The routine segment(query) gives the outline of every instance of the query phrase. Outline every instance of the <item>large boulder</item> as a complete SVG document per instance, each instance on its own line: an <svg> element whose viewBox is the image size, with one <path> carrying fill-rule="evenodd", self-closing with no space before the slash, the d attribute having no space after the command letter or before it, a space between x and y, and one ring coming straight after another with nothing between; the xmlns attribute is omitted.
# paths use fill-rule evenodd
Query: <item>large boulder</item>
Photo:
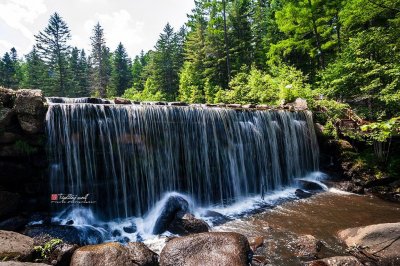
<svg viewBox="0 0 400 266"><path fill-rule="evenodd" d="M157 255L146 247L144 244L140 244L130 243L126 246L124 246L119 243L111 242L113 243L107 243L96 245L85 246L76 250L73 255L71 261L70 266L94 266L98 265L109 266L126 266L130 265L149 266L157 265Z"/></svg>
<svg viewBox="0 0 400 266"><path fill-rule="evenodd" d="M0 219L3 219L16 212L18 209L20 201L20 197L18 194L5 191L0 191Z"/></svg>
<svg viewBox="0 0 400 266"><path fill-rule="evenodd" d="M49 262L54 265L61 266L69 266L71 261L72 256L75 250L78 249L78 245L74 245L63 243L59 245L51 252L51 253L48 258L48 262Z"/></svg>
<svg viewBox="0 0 400 266"><path fill-rule="evenodd" d="M114 103L117 104L132 104L130 100L118 97L117 96L114 100Z"/></svg>
<svg viewBox="0 0 400 266"><path fill-rule="evenodd" d="M183 198L179 196L170 196L166 202L160 215L157 219L155 225L153 229L153 234L160 234L166 231L177 215L178 213L183 216L183 215L189 211L189 205L187 201Z"/></svg>
<svg viewBox="0 0 400 266"><path fill-rule="evenodd" d="M134 265L143 266L154 266L158 265L158 261L159 257L156 253L149 249L145 244L138 242L129 242L127 246L128 251L131 259L134 263Z"/></svg>
<svg viewBox="0 0 400 266"><path fill-rule="evenodd" d="M44 97L41 90L19 90L16 92L16 96L14 109L17 114L18 120L22 129L26 132L32 134L38 133L43 131L45 118L47 107L46 99Z"/></svg>
<svg viewBox="0 0 400 266"><path fill-rule="evenodd" d="M175 238L169 241L163 249L160 256L160 266L194 266L198 265L205 266L223 265L230 266L248 265L251 260L252 252L251 252L247 238L241 234L229 232L210 232L206 233L195 234L183 237Z"/></svg>
<svg viewBox="0 0 400 266"><path fill-rule="evenodd" d="M349 248L356 256L371 258L378 261L382 265L400 265L400 223L386 223L384 224L378 224L362 227L351 228L339 231L338 236Z"/></svg>
<svg viewBox="0 0 400 266"><path fill-rule="evenodd" d="M209 231L208 224L204 221L200 219L195 218L192 214L186 213L181 217L179 216L174 219L168 228L168 231L174 234L185 235L187 235L193 233L198 233L207 232Z"/></svg>
<svg viewBox="0 0 400 266"><path fill-rule="evenodd" d="M331 257L323 259L312 261L305 264L305 265L310 266L363 266L363 264L356 258L352 256L337 256L335 257Z"/></svg>
<svg viewBox="0 0 400 266"><path fill-rule="evenodd" d="M34 249L34 240L31 238L15 232L8 231L4 231L0 230L0 261L5 260L16 260L25 261L30 259L33 253Z"/></svg>

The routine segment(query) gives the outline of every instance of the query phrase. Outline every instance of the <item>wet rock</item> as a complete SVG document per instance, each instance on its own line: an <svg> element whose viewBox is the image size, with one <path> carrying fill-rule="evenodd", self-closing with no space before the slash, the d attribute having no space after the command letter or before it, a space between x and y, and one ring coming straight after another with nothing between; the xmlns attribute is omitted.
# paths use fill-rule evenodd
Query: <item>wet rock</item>
<svg viewBox="0 0 400 266"><path fill-rule="evenodd" d="M256 105L256 108L262 110L266 110L271 109L271 106L263 104L259 105Z"/></svg>
<svg viewBox="0 0 400 266"><path fill-rule="evenodd" d="M16 96L14 109L17 114L18 120L23 130L28 133L33 134L41 132L44 130L44 126L45 116L47 108L47 104L41 90L27 90L19 90L16 92Z"/></svg>
<svg viewBox="0 0 400 266"><path fill-rule="evenodd" d="M209 210L208 210L203 214L206 218L207 217L211 218L213 225L217 225L222 224L226 222L231 221L232 219L218 212L213 211Z"/></svg>
<svg viewBox="0 0 400 266"><path fill-rule="evenodd" d="M28 219L22 216L15 216L17 217L12 217L7 219L0 222L0 230L14 231L18 231L24 228L27 223L28 223Z"/></svg>
<svg viewBox="0 0 400 266"><path fill-rule="evenodd" d="M305 263L306 266L363 266L363 264L356 258L352 256L335 256L337 257L332 257L313 261Z"/></svg>
<svg viewBox="0 0 400 266"><path fill-rule="evenodd" d="M243 106L240 104L227 104L226 107L231 108L240 108Z"/></svg>
<svg viewBox="0 0 400 266"><path fill-rule="evenodd" d="M114 99L114 103L117 104L131 104L131 101L130 100L118 97Z"/></svg>
<svg viewBox="0 0 400 266"><path fill-rule="evenodd" d="M3 129L10 125L11 121L15 114L14 110L13 110L9 108L0 108L0 129Z"/></svg>
<svg viewBox="0 0 400 266"><path fill-rule="evenodd" d="M16 260L25 261L30 259L33 253L34 246L34 242L32 238L23 235L15 232L8 231L4 231L0 230L0 260Z"/></svg>
<svg viewBox="0 0 400 266"><path fill-rule="evenodd" d="M3 219L9 216L18 211L18 209L20 202L20 197L18 194L5 191L0 191L0 219Z"/></svg>
<svg viewBox="0 0 400 266"><path fill-rule="evenodd" d="M169 102L168 105L171 106L188 106L188 104L184 102Z"/></svg>
<svg viewBox="0 0 400 266"><path fill-rule="evenodd" d="M160 259L160 266L166 266L200 265L204 266L225 265L235 266L246 265L251 261L252 254L247 238L241 234L228 232L211 232L207 233L195 234L183 237L175 238L169 241L161 252Z"/></svg>
<svg viewBox="0 0 400 266"><path fill-rule="evenodd" d="M99 98L88 97L86 100L87 103L94 104L110 104L110 101Z"/></svg>
<svg viewBox="0 0 400 266"><path fill-rule="evenodd" d="M318 183L307 180L302 179L298 179L297 182L299 186L303 189L310 191L319 191L323 190L323 187L319 184Z"/></svg>
<svg viewBox="0 0 400 266"><path fill-rule="evenodd" d="M303 199L308 198L312 196L312 193L307 192L301 189L296 189L295 194L298 198Z"/></svg>
<svg viewBox="0 0 400 266"><path fill-rule="evenodd" d="M323 245L323 243L315 238L314 236L310 235L302 235L293 242L292 245L294 250L294 254L298 257L309 259L313 259L317 258L317 254L321 249Z"/></svg>
<svg viewBox="0 0 400 266"><path fill-rule="evenodd" d="M379 264L384 265L400 265L400 223L387 223L383 224L378 224L362 227L349 228L338 232L339 239L341 239L358 258L373 259L379 261Z"/></svg>
<svg viewBox="0 0 400 266"><path fill-rule="evenodd" d="M178 213L184 214L188 212L189 210L189 205L187 201L183 198L178 196L171 196L167 201L161 213L156 222L153 230L153 234L160 234L166 231Z"/></svg>
<svg viewBox="0 0 400 266"><path fill-rule="evenodd" d="M143 266L148 266L157 265L157 254L148 249L144 244L138 243L130 243L126 246L113 242L115 243L107 243L96 245L85 246L78 249L73 254L70 265L73 266L95 266L99 265L110 266L138 265Z"/></svg>
<svg viewBox="0 0 400 266"><path fill-rule="evenodd" d="M123 227L124 232L132 234L131 233L137 232L136 231L136 226L134 225L129 226Z"/></svg>
<svg viewBox="0 0 400 266"><path fill-rule="evenodd" d="M131 261L135 264L133 265L144 266L154 266L158 265L158 261L159 257L156 253L149 249L145 244L138 242L130 242L132 243L128 243L127 247Z"/></svg>
<svg viewBox="0 0 400 266"><path fill-rule="evenodd" d="M61 239L65 243L82 245L98 243L102 242L103 238L102 234L96 230L91 227L77 228L73 226L63 225L33 225L25 228L24 234L31 237L38 237L42 235L48 235L54 238Z"/></svg>
<svg viewBox="0 0 400 266"><path fill-rule="evenodd" d="M263 246L264 242L264 237L260 236L258 237L252 237L248 239L251 250L254 252L260 247Z"/></svg>
<svg viewBox="0 0 400 266"><path fill-rule="evenodd" d="M71 259L74 252L74 251L78 249L78 245L74 245L62 243L63 244L58 245L51 253L49 256L48 260L52 265L61 266L66 266L70 265Z"/></svg>
<svg viewBox="0 0 400 266"><path fill-rule="evenodd" d="M174 234L185 235L193 233L197 233L208 232L209 230L208 224L204 221L200 219L195 218L192 214L187 213L180 217L181 216L175 217L175 218L170 225L167 230L172 233Z"/></svg>
<svg viewBox="0 0 400 266"><path fill-rule="evenodd" d="M247 105L243 105L242 108L247 109L252 109L256 108L256 105L254 104L245 104Z"/></svg>

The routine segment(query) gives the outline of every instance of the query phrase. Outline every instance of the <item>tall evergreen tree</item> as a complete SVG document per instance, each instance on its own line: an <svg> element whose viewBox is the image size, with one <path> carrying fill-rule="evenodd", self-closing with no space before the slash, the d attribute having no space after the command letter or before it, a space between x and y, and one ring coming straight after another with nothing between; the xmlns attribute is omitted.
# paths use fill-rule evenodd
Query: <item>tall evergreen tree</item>
<svg viewBox="0 0 400 266"><path fill-rule="evenodd" d="M97 95L101 97L107 97L107 89L109 85L110 77L111 73L110 58L110 54L109 49L106 45L104 34L104 30L98 22L93 29L93 34L90 39L91 39L92 52L91 53L91 66L92 68L91 73L91 77L92 91Z"/></svg>
<svg viewBox="0 0 400 266"><path fill-rule="evenodd" d="M113 55L112 64L111 85L113 90L117 96L121 96L126 90L132 86L132 79L131 60L129 59L125 49L121 42L119 44Z"/></svg>
<svg viewBox="0 0 400 266"><path fill-rule="evenodd" d="M22 75L16 49L13 47L10 51L5 53L0 62L0 85L6 87L15 89L19 87L22 80Z"/></svg>
<svg viewBox="0 0 400 266"><path fill-rule="evenodd" d="M71 37L70 31L67 25L58 13L54 13L49 20L48 26L42 31L40 31L38 35L35 35L37 49L41 57L48 65L53 75L55 82L53 86L54 92L61 96L65 96L69 93L67 91L68 84L67 75L68 67L67 56L71 47L66 43Z"/></svg>
<svg viewBox="0 0 400 266"><path fill-rule="evenodd" d="M51 85L48 68L45 62L41 59L40 55L35 46L34 46L31 52L26 55L25 73L23 86L27 88L38 89L42 89L45 95L52 95Z"/></svg>

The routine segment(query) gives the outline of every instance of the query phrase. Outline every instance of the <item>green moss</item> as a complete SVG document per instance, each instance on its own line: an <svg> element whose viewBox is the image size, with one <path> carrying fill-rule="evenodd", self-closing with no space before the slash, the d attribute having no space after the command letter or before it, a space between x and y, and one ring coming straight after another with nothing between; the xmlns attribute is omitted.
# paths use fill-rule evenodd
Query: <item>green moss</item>
<svg viewBox="0 0 400 266"><path fill-rule="evenodd" d="M18 140L14 145L16 149L20 151L22 154L26 155L30 155L36 153L37 153L38 149L37 148L32 146L27 142L23 140Z"/></svg>
<svg viewBox="0 0 400 266"><path fill-rule="evenodd" d="M43 260L47 259L47 258L55 248L63 242L61 239L52 239L44 244L43 246L35 246L34 249L36 252L40 254L40 258Z"/></svg>

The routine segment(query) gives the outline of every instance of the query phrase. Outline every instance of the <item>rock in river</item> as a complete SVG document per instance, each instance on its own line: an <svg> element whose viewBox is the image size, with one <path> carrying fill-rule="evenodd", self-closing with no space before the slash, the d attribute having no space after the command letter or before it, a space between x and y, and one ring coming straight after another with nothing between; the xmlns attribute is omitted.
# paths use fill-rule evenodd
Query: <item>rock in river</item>
<svg viewBox="0 0 400 266"><path fill-rule="evenodd" d="M72 257L70 266L95 266L99 265L106 266L126 266L130 265L145 266L153 266L158 265L158 256L143 244L139 243L130 243L126 246L124 246L119 243L111 242L113 243L107 243L96 245L85 246L76 250Z"/></svg>
<svg viewBox="0 0 400 266"><path fill-rule="evenodd" d="M160 259L160 266L211 266L220 265L233 266L248 265L251 260L252 254L247 238L241 234L230 232L210 232L206 233L195 234L187 236L175 238L169 241L161 252Z"/></svg>
<svg viewBox="0 0 400 266"><path fill-rule="evenodd" d="M383 224L378 224L361 227L350 228L343 230L338 233L339 238L351 249L352 249L356 255L371 257L376 260L378 260L380 265L400 265L400 223L387 223Z"/></svg>
<svg viewBox="0 0 400 266"><path fill-rule="evenodd" d="M34 248L34 240L31 238L15 232L7 231L0 231L0 260L18 260L25 261L30 259L32 255Z"/></svg>

